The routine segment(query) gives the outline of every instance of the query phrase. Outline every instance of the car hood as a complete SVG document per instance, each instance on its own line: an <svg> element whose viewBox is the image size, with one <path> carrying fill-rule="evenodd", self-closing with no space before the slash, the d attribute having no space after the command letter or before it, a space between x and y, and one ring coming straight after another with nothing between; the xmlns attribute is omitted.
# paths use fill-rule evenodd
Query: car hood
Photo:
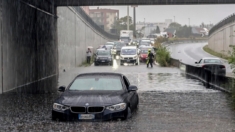
<svg viewBox="0 0 235 132"><path fill-rule="evenodd" d="M116 104L123 102L123 99L121 98L121 94L122 96L123 92L116 92L118 91L112 92L86 92L72 91L68 91L64 93L61 96L56 102L64 105L73 106L85 106L86 102L87 104L88 102L89 106L104 106Z"/></svg>

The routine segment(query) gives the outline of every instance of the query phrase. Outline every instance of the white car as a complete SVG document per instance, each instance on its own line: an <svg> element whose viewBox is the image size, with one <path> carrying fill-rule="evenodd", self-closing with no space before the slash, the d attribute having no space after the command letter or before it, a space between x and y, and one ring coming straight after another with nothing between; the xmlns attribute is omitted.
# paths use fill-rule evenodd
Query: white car
<svg viewBox="0 0 235 132"><path fill-rule="evenodd" d="M136 65L139 65L139 63L138 50L136 46L125 46L121 48L120 57L120 65L123 65L125 63L132 63Z"/></svg>

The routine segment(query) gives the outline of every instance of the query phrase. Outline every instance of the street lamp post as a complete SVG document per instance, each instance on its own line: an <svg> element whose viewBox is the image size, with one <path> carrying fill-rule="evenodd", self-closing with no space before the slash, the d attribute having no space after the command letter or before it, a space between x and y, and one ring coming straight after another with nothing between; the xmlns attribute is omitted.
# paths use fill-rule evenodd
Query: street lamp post
<svg viewBox="0 0 235 132"><path fill-rule="evenodd" d="M127 6L127 30L129 30L129 6Z"/></svg>
<svg viewBox="0 0 235 132"><path fill-rule="evenodd" d="M136 36L136 7L139 7L137 5L133 5L130 7L133 7L133 21L134 27L134 31L133 32L135 38Z"/></svg>
<svg viewBox="0 0 235 132"><path fill-rule="evenodd" d="M189 22L189 28L190 26L190 18L188 18Z"/></svg>
<svg viewBox="0 0 235 132"><path fill-rule="evenodd" d="M175 22L175 15L174 17L174 24Z"/></svg>

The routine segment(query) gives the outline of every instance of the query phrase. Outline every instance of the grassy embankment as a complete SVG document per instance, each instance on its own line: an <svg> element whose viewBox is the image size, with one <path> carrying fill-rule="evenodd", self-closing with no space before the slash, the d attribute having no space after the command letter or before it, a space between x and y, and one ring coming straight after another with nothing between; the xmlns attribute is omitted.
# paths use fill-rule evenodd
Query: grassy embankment
<svg viewBox="0 0 235 132"><path fill-rule="evenodd" d="M222 58L226 60L228 60L228 56L224 55L221 53L216 52L209 48L207 44L206 46L203 47L203 50L210 54L220 58Z"/></svg>

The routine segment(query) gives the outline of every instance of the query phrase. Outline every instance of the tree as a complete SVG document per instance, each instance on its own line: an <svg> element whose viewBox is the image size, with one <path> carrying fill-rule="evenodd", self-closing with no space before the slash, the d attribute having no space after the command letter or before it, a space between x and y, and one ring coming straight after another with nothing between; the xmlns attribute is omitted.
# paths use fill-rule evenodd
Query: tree
<svg viewBox="0 0 235 132"><path fill-rule="evenodd" d="M203 23L199 26L202 28L206 27L205 26L204 22L201 22Z"/></svg>
<svg viewBox="0 0 235 132"><path fill-rule="evenodd" d="M191 33L192 28L187 26L188 25L184 25L184 26L178 29L177 32L177 36L180 37L186 37L187 38L191 36L192 32Z"/></svg>
<svg viewBox="0 0 235 132"><path fill-rule="evenodd" d="M160 30L158 26L157 25L156 32L156 33L160 33Z"/></svg>
<svg viewBox="0 0 235 132"><path fill-rule="evenodd" d="M175 22L171 23L168 27L168 28L172 28L176 29L176 30L181 28L182 26L178 23Z"/></svg>
<svg viewBox="0 0 235 132"><path fill-rule="evenodd" d="M123 17L118 20L116 20L112 26L113 29L117 29L118 34L120 34L120 30L126 30L127 28L127 23L128 17L126 16L124 17ZM134 27L132 19L133 18L129 16L129 29L134 31Z"/></svg>

